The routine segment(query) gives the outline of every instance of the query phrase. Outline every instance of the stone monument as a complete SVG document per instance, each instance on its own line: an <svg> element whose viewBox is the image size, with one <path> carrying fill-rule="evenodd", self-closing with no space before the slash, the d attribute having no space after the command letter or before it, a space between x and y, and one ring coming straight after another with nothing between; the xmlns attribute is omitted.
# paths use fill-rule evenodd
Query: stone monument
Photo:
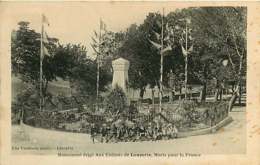
<svg viewBox="0 0 260 165"><path fill-rule="evenodd" d="M129 63L130 65L129 61L123 58L119 58L112 61L113 72L113 76L112 87L113 88L117 85L122 88L126 95L128 96L128 86L127 88L128 80L128 75Z"/></svg>

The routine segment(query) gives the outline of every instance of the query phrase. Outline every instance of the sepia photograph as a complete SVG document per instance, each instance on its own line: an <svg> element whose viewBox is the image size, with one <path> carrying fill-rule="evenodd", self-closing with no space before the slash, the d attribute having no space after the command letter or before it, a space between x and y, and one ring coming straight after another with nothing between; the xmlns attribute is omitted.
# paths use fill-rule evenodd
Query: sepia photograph
<svg viewBox="0 0 260 165"><path fill-rule="evenodd" d="M189 6L159 5L143 5L118 3L99 8L99 3L88 2L72 5L66 4L54 7L50 4L48 12L39 10L40 6L29 4L31 11L22 4L20 10L22 14L13 19L10 39L11 61L11 154L74 156L109 156L150 157L176 157L179 153L188 156L197 156L211 154L240 154L245 155L247 151L247 132L246 128L247 92L247 6Z"/></svg>

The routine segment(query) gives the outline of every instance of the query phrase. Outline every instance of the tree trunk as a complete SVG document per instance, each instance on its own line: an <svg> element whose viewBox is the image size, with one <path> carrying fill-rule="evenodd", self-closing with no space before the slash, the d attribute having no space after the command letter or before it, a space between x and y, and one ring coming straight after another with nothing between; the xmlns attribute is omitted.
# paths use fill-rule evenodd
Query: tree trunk
<svg viewBox="0 0 260 165"><path fill-rule="evenodd" d="M239 105L241 105L241 101L242 93L242 86L240 81L239 90Z"/></svg>
<svg viewBox="0 0 260 165"><path fill-rule="evenodd" d="M141 100L142 100L144 95L145 89L143 86L140 90L140 94L139 95Z"/></svg>
<svg viewBox="0 0 260 165"><path fill-rule="evenodd" d="M231 87L232 93L234 93L235 89L235 84L232 84L232 89Z"/></svg>
<svg viewBox="0 0 260 165"><path fill-rule="evenodd" d="M154 88L152 88L152 103L153 111L155 108L154 95Z"/></svg>
<svg viewBox="0 0 260 165"><path fill-rule="evenodd" d="M240 59L239 72L238 76L239 74L239 79L236 87L233 93L229 103L229 111L231 111L233 107L234 103L235 103L238 96L240 97L242 96L239 96L240 92L239 89L240 91L241 86L241 82L242 76L241 78L242 67L243 57L241 54Z"/></svg>
<svg viewBox="0 0 260 165"><path fill-rule="evenodd" d="M235 102L236 102L237 96L238 95L236 91L232 94L231 100L230 98L228 110L231 111Z"/></svg>
<svg viewBox="0 0 260 165"><path fill-rule="evenodd" d="M219 89L217 88L215 89L214 102L218 101L219 91Z"/></svg>
<svg viewBox="0 0 260 165"><path fill-rule="evenodd" d="M175 90L172 90L171 93L170 103L174 103L173 102L175 98Z"/></svg>
<svg viewBox="0 0 260 165"><path fill-rule="evenodd" d="M200 102L205 102L206 100L206 90L207 86L206 81L204 84L203 82L203 87L202 91L201 98Z"/></svg>
<svg viewBox="0 0 260 165"><path fill-rule="evenodd" d="M222 101L223 89L221 87L219 90L219 100Z"/></svg>
<svg viewBox="0 0 260 165"><path fill-rule="evenodd" d="M41 97L42 100L42 104L44 108L46 101L45 103L45 98L47 94L48 84L48 82L50 81L47 80L43 81L42 95L42 99Z"/></svg>
<svg viewBox="0 0 260 165"><path fill-rule="evenodd" d="M42 90L43 97L45 97L47 93L48 86L48 82L50 82L46 80L43 85L43 92Z"/></svg>
<svg viewBox="0 0 260 165"><path fill-rule="evenodd" d="M180 85L179 88L179 100L183 99L182 98L182 85Z"/></svg>
<svg viewBox="0 0 260 165"><path fill-rule="evenodd" d="M220 84L219 80L216 79L215 92L214 98L214 102L218 101L219 96L220 92Z"/></svg>

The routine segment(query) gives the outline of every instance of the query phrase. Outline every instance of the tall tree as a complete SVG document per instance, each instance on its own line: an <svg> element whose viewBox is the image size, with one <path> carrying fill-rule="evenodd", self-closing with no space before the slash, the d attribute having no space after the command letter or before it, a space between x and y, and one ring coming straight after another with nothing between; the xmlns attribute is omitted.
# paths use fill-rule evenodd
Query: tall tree
<svg viewBox="0 0 260 165"><path fill-rule="evenodd" d="M206 94L207 84L213 82L210 80L215 79L215 87L216 98L221 95L223 85L226 82L235 80L240 85L241 78L245 75L246 39L246 8L240 7L203 7L201 8L190 8L176 11L169 14L168 17L175 25L177 27L175 33L177 38L181 39L182 37L178 29L183 30L183 23L177 20L189 17L191 18L191 35L194 40L194 50L191 55L189 63L190 72L189 81L199 80L199 82L203 84L203 95L202 100L205 100ZM233 95L231 100L235 100L240 90L236 90ZM238 85L236 89L239 89Z"/></svg>
<svg viewBox="0 0 260 165"><path fill-rule="evenodd" d="M226 81L235 80L236 84L236 89L233 93L230 102L230 110L240 92L239 91L241 84L241 78L245 75L246 71L246 12L246 8L240 7L224 7L219 8L201 8L193 10L193 23L195 31L194 34L199 42L196 43L204 45L206 49L212 55L203 54L202 63L206 58L206 62L211 59L213 66L208 68L212 73L211 75L217 80L216 87L216 96L221 90L221 84L224 80ZM228 59L228 65L223 67L222 62Z"/></svg>
<svg viewBox="0 0 260 165"><path fill-rule="evenodd" d="M159 84L160 66L160 56L157 49L152 46L148 39L150 39L152 34L154 38L155 36L154 31L158 31L159 29L157 21L160 16L161 18L160 14L154 13L150 13L147 17L142 25L138 26L134 24L129 27L126 33L126 38L120 50L119 49L119 54L130 61L129 78L130 82L129 83L130 87L140 90L140 98L143 98L144 93L147 85L150 85L151 88L154 88L154 86Z"/></svg>
<svg viewBox="0 0 260 165"><path fill-rule="evenodd" d="M78 45L68 44L66 45L60 45L57 49L56 53L54 57L54 63L56 67L56 71L58 76L63 78L69 80L71 85L71 88L73 88L77 91L76 95L95 95L96 87L96 61L94 61L89 57L87 56L87 52L85 47L79 44ZM107 71L101 68L100 73L100 90L103 91L107 88L106 87L107 83L111 80L111 78L108 74Z"/></svg>
<svg viewBox="0 0 260 165"><path fill-rule="evenodd" d="M19 75L23 81L35 85L37 89L39 88L40 56L40 34L29 28L29 22L22 21L18 23L18 30L13 31L11 42L11 53L12 69L12 73L19 73ZM53 56L55 52L58 43L58 39L54 38L47 38L50 40L46 46L52 56L45 56L43 60L43 94L45 97L49 81L50 82L56 78L55 66L52 64L53 60Z"/></svg>

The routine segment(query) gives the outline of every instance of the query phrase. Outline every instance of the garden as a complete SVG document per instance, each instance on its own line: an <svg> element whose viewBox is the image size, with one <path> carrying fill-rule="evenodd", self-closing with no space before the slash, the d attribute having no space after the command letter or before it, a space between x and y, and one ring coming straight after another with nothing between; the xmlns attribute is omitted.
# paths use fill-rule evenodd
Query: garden
<svg viewBox="0 0 260 165"><path fill-rule="evenodd" d="M209 103L199 103L193 100L180 100L176 104L164 103L165 107L162 112L151 108L144 112L137 111L141 108L142 104L143 103L137 104L133 102L128 106L126 101L126 97L123 91L120 87L117 87L109 94L102 104L99 105L99 110L82 105L78 105L82 108L77 108L65 110L54 110L36 111L32 109L24 109L23 112L18 111L23 117L23 123L38 128L43 128L52 130L73 132L90 134L95 140L102 142L138 141L157 140L177 138L179 133L200 130L212 127L214 126L228 117L228 104L226 101Z"/></svg>

